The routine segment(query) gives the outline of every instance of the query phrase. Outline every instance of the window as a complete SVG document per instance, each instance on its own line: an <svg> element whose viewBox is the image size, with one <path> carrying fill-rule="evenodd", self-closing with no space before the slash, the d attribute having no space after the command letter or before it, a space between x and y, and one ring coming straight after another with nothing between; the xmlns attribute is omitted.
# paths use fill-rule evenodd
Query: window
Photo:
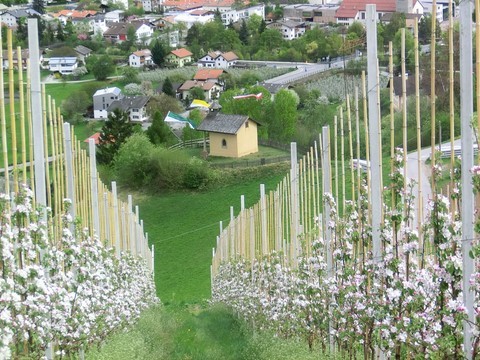
<svg viewBox="0 0 480 360"><path fill-rule="evenodd" d="M248 119L245 123L245 128L248 128L249 127L249 123Z"/></svg>
<svg viewBox="0 0 480 360"><path fill-rule="evenodd" d="M225 139L222 139L222 148L227 148L227 143Z"/></svg>

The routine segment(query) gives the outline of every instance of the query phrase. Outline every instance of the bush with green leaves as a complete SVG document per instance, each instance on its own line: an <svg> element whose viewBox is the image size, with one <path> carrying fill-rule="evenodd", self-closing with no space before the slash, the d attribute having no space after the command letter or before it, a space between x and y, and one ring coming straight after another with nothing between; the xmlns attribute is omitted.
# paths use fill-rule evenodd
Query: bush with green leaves
<svg viewBox="0 0 480 360"><path fill-rule="evenodd" d="M120 148L114 160L114 169L119 185L134 189L147 188L154 190L161 189L203 189L208 186L212 177L211 171L203 160L196 158L191 158L185 153L180 150L171 150L152 144L144 133L136 133L129 137Z"/></svg>
<svg viewBox="0 0 480 360"><path fill-rule="evenodd" d="M135 133L126 140L119 150L115 157L114 164L114 168L120 185L125 185L131 188L141 188L149 184L153 175L151 169L152 165L151 158L152 154L155 150L155 146L150 142L145 134L141 133Z"/></svg>

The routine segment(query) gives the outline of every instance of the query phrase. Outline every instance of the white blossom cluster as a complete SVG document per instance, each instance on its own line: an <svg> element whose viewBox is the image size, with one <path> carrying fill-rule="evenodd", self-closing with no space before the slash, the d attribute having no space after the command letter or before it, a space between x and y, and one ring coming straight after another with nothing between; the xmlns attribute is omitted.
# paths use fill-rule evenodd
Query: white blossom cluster
<svg viewBox="0 0 480 360"><path fill-rule="evenodd" d="M32 207L32 192L28 189L22 189L12 204L6 196L0 196L0 359L18 358L23 356L34 359L43 357L49 343L59 355L72 355L81 348L100 341L113 331L136 321L141 311L158 301L151 273L144 260L134 257L128 253L122 253L120 259L116 258L113 250L104 246L97 239L89 237L86 231L72 233L73 225L68 216L64 216L61 238L54 238L52 220L41 221L41 212Z"/></svg>
<svg viewBox="0 0 480 360"><path fill-rule="evenodd" d="M258 327L273 329L279 336L304 338L311 345L315 342L325 349L332 338L342 350L353 354L362 349L366 357L371 357L380 348L388 358L404 357L406 353L419 354L423 357L461 358L463 354L462 323L466 313L463 303L462 286L461 225L458 214L451 215L449 198L439 195L428 206L428 217L422 229L424 242L420 240L419 231L415 228L411 190L405 193L402 167L397 167L392 179L398 182L391 187L396 200L395 208L385 206L385 220L381 235L383 250L382 259L373 259L371 249L371 229L368 224L368 201L365 193L358 203L347 202L344 216L337 216L335 202L330 193L323 198L331 206L334 220L327 228L333 232L333 269L327 269L324 239L320 238L313 242L312 249L305 249L298 260L299 268L292 268L280 252L250 262L234 259L221 265L212 285L212 302L224 302ZM472 278L471 285L476 291L476 309L480 309L480 267ZM480 245L475 244L471 256L480 257ZM480 327L476 322L473 333L478 337Z"/></svg>

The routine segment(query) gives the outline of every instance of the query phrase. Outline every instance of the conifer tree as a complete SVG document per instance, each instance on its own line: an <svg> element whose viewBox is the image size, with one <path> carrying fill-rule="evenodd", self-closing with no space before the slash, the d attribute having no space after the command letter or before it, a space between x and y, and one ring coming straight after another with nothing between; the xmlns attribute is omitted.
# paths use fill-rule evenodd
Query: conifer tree
<svg viewBox="0 0 480 360"><path fill-rule="evenodd" d="M130 121L128 113L120 109L116 109L111 113L109 114L101 131L97 154L97 159L99 163L108 165L112 163L120 147L126 140L129 137L134 133L134 126Z"/></svg>

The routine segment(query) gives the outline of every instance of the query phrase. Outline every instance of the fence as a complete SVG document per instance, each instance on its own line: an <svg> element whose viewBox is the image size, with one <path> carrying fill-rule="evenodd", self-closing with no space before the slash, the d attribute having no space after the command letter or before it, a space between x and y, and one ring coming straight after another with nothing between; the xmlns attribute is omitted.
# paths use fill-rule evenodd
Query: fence
<svg viewBox="0 0 480 360"><path fill-rule="evenodd" d="M382 177L382 149L378 67L375 5L367 5L366 15L368 56L368 93L365 71L362 75L362 97L367 160L360 160L358 88L356 89L354 106L356 134L352 134L350 97L346 97L346 112L341 107L334 121L334 144L330 144L329 128L324 128L319 142L297 164L296 145L292 144L290 172L273 192L266 194L264 186L260 185L260 201L247 210L241 197L238 216L230 207L230 223L226 226L222 223L212 255L212 294L216 301L226 301L245 317L286 337L304 335L311 347L319 337L323 348L339 351L343 358L356 357L362 350L365 358L404 358L417 353L474 359L480 352L479 324L473 304L478 303L479 280L477 250L479 218L473 212L475 196L473 184L479 189L480 170L473 166L474 153L472 124L473 110L471 2L462 4L461 27L461 104L462 141L461 200L454 165L456 151L447 153L451 159L451 182L447 191L451 197L443 196L437 182L439 168L432 156L432 179L426 178L421 146L418 27L415 26L414 51L415 59L417 151L410 157L407 153L407 109L404 101L402 129L394 128L393 87L390 87L390 142L391 182L387 192ZM450 128L452 149L454 145L453 22L451 9L449 15ZM436 152L435 129L435 100L431 101L432 152ZM403 28L401 53L402 79L406 79L405 31ZM395 152L394 143L395 131L402 130L403 148ZM389 79L393 83L393 45L389 45ZM431 98L435 99L435 67L431 66ZM445 336L455 340L455 347L444 347ZM418 169L414 183L407 180L413 168ZM357 148L355 161L352 138L357 135ZM480 25L477 25L477 52L480 47ZM435 25L432 25L432 46L435 46ZM459 315L446 327L444 310L450 320ZM406 81L402 81L402 94L406 96ZM480 2L476 2L476 14L480 17ZM348 130L344 129L344 114L347 118ZM435 63L435 52L433 47L431 63ZM431 332L433 322L440 330ZM351 185L345 182L348 175ZM477 194L477 210L480 202Z"/></svg>
<svg viewBox="0 0 480 360"><path fill-rule="evenodd" d="M33 190L33 206L41 208L40 214L41 220L47 224L48 238L48 246L61 249L65 240L65 213L75 220L69 224L73 231L83 232L83 228L106 249L112 247L119 262L129 253L136 259L143 258L153 280L154 260L154 249L149 249L148 236L144 231L143 222L140 218L138 205L134 207L131 194L126 202L119 198L115 181L111 185L111 190L101 181L96 168L95 143L90 140L88 153L80 147L81 142L74 135L74 127L64 121L55 100L46 94L45 86L40 83L38 36L36 20L28 19L30 57L27 61L26 79L23 72L14 70L12 39L12 31L8 29L8 83L9 101L5 104L4 87L4 72L0 71L0 103L2 158L4 183L3 193L10 195L11 201L7 211L18 211L16 200L24 185ZM7 270L9 266L20 270L34 261L41 262L45 248L33 260L19 250L15 250L12 264L0 258L0 272L5 277L13 276ZM22 344L16 344L14 356L28 355L34 341L26 341ZM47 347L46 354L47 358L54 358L55 338L52 343ZM10 351L8 344L0 343L0 351ZM21 47L17 48L18 64L21 64ZM3 51L0 51L0 63L4 64ZM67 272L67 258L63 267ZM47 209L51 209L51 213L47 217ZM19 79L15 85L15 74ZM77 239L82 248L81 239ZM2 227L7 225L2 221Z"/></svg>

